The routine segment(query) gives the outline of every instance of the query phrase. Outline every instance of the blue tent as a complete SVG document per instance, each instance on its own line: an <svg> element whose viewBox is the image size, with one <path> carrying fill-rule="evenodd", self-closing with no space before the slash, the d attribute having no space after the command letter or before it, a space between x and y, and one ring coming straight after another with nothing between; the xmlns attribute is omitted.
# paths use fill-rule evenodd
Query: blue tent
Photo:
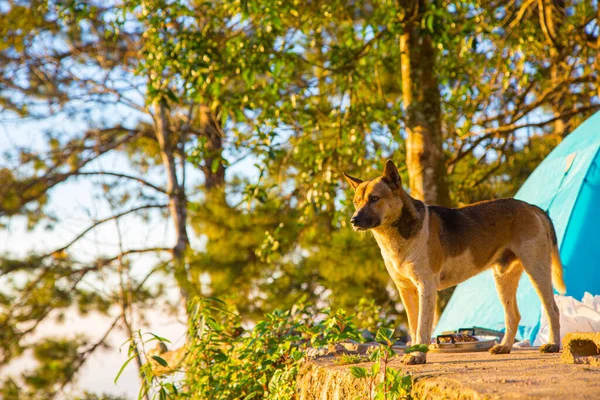
<svg viewBox="0 0 600 400"><path fill-rule="evenodd" d="M600 111L583 123L557 146L528 178L515 197L540 207L548 212L555 225L568 295L580 301L585 291L600 295ZM439 321L434 334L475 326L504 332L504 313L495 288L492 272L488 270L458 285ZM538 331L541 314L541 305L527 275L523 273L517 293L518 306L522 316L519 327L518 340L529 338L533 344Z"/></svg>

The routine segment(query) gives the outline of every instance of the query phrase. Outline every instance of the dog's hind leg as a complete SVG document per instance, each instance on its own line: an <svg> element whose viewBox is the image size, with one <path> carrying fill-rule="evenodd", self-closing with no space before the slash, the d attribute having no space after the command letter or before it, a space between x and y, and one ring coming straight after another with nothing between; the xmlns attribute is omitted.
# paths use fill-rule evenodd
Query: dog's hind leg
<svg viewBox="0 0 600 400"><path fill-rule="evenodd" d="M495 266L493 270L494 278L500 300L504 308L506 332L501 343L491 348L489 353L496 354L506 354L510 353L517 333L519 322L521 318L518 307L516 295L519 281L523 271L523 266L519 260L513 259L508 259Z"/></svg>
<svg viewBox="0 0 600 400"><path fill-rule="evenodd" d="M554 298L554 293L552 283L550 250L546 255L534 258L532 257L527 261L523 260L524 267L540 299L545 311L547 319L550 325L549 343L545 344L539 348L542 353L551 353L558 352L560 348L560 320L559 311Z"/></svg>

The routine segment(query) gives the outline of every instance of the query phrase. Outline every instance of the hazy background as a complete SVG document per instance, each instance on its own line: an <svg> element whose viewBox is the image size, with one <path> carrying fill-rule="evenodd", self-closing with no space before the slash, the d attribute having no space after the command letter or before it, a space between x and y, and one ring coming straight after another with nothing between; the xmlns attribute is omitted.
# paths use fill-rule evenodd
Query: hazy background
<svg viewBox="0 0 600 400"><path fill-rule="evenodd" d="M406 329L403 309L371 236L355 234L349 227L352 191L342 180L341 171L363 178L378 176L387 158L398 164L406 192L433 205L459 206L486 199L512 196L545 156L572 130L599 108L600 27L597 1L453 1L430 0L386 1L150 1L0 0L0 262L0 396L7 399L96 398L104 392L133 398L139 386L139 368L147 359L143 346L132 347L134 356L116 387L112 382L127 357L118 347L139 330L168 337L174 350L187 342L184 333L190 316L184 304L199 297L216 296L242 317L242 327L249 329L272 309L289 309L300 300L354 313L357 326L373 331L383 324L394 326L401 337ZM441 292L437 304L442 309L453 291Z"/></svg>

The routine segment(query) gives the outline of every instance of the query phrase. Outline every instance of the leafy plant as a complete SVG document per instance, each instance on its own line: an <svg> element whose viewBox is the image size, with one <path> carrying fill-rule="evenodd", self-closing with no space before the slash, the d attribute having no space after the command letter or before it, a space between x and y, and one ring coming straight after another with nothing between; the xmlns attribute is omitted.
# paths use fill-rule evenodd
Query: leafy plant
<svg viewBox="0 0 600 400"><path fill-rule="evenodd" d="M368 356L356 354L341 354L337 356L336 356L333 362L337 365L357 364L360 363L367 362L371 359Z"/></svg>
<svg viewBox="0 0 600 400"><path fill-rule="evenodd" d="M373 333L377 332L379 328L383 327L392 329L398 325L398 320L399 316L388 311L393 310L393 305L391 304L387 307L383 307L378 303L374 297L361 297L356 307L356 313L354 316L354 320L359 327Z"/></svg>
<svg viewBox="0 0 600 400"><path fill-rule="evenodd" d="M393 337L393 330L386 328L380 328L377 334L377 341L381 344L376 350L371 353L370 358L374 363L369 369L362 367L354 366L350 367L350 372L355 378L368 380L369 394L369 399L377 400L380 399L409 399L412 386L412 378L410 374L404 374L399 370L388 367L389 362L397 355L392 347L394 342Z"/></svg>
<svg viewBox="0 0 600 400"><path fill-rule="evenodd" d="M403 352L407 354L413 352L423 352L425 353L429 351L429 346L425 344L415 344L415 345L407 347Z"/></svg>
<svg viewBox="0 0 600 400"><path fill-rule="evenodd" d="M144 347L149 341L157 340L156 335L145 341L139 335L130 342L130 360L135 359L135 349L139 346L147 361L141 368L144 384L140 393L140 397L148 393L160 398L213 399L289 399L296 395L296 378L302 363L306 360L305 351L310 345L316 347L359 337L351 316L347 316L344 311L319 310L300 302L290 310L284 311L277 310L268 314L250 330L241 329L241 317L235 310L231 310L223 301L213 298L196 298L190 305L189 343L187 355L177 371L184 373L183 378L174 381L171 377L154 376L150 359L157 356L148 357ZM163 364L155 358L156 363Z"/></svg>

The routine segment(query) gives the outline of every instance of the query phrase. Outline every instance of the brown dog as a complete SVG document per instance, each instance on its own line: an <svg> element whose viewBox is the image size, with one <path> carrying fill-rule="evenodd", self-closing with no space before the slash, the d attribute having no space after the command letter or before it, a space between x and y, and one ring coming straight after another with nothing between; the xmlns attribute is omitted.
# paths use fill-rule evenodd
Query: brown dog
<svg viewBox="0 0 600 400"><path fill-rule="evenodd" d="M559 352L559 311L554 301L552 280L561 293L566 292L554 228L546 213L536 206L514 199L502 199L482 202L456 209L427 205L409 196L402 188L401 179L391 159L386 165L382 176L369 181L365 181L343 174L355 191L354 202L356 210L351 220L354 230L359 231L371 230L379 246L387 269L398 289L407 314L412 344L429 344L431 335L437 291L457 284L491 267L498 292L505 311L506 333L501 343L490 350L492 354L510 353L517 332L520 316L516 301L517 286L523 271L527 273L544 307L550 326L550 342L539 349L543 352ZM404 364L419 364L427 362L425 353L412 353L404 356Z"/></svg>

